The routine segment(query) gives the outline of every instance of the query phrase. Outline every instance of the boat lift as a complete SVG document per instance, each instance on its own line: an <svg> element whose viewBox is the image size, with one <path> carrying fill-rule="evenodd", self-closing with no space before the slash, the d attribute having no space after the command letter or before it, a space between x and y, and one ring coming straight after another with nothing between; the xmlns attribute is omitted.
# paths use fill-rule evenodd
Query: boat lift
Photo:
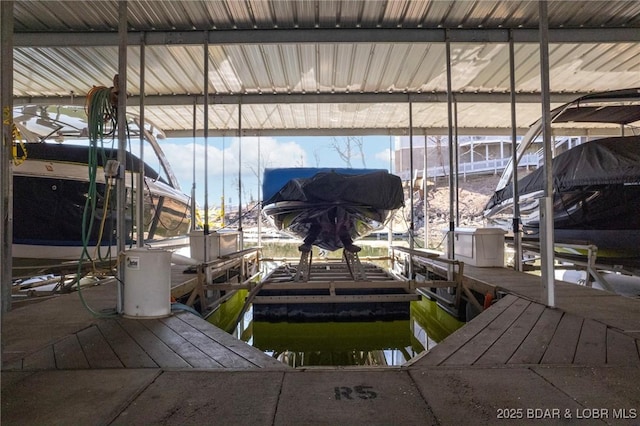
<svg viewBox="0 0 640 426"><path fill-rule="evenodd" d="M627 275L636 276L640 275L640 265L632 259L606 258L598 257L598 247L587 242L581 243L570 243L556 242L554 245L554 258L563 264L555 265L555 269L572 269L585 270L588 275L585 285L591 287L593 282L598 283L602 288L615 293L615 290L605 277L601 271L606 271L617 272ZM535 270L536 268L532 263L539 259L540 247L539 242L525 239L522 243L523 252L529 252L535 255L529 258L523 259L522 262L526 269ZM511 244L511 240L507 238L507 244ZM569 268L567 264L572 265Z"/></svg>
<svg viewBox="0 0 640 426"><path fill-rule="evenodd" d="M351 251L343 248L343 255L342 257L353 281L364 281L368 279L364 268L360 260L357 252ZM308 281L310 277L312 260L312 251L301 250L301 254L294 280L297 282Z"/></svg>

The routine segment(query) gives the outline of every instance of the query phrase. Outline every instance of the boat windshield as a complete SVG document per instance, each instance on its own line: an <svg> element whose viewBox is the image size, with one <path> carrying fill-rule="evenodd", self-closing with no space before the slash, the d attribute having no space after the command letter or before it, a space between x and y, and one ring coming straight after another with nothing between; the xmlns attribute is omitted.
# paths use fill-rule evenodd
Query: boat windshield
<svg viewBox="0 0 640 426"><path fill-rule="evenodd" d="M14 121L24 142L53 142L87 146L89 142L88 121L84 106L72 105L24 105L14 107ZM180 189L179 184L163 152L158 143L158 139L164 139L165 135L160 128L149 121L145 119L143 153L145 163L156 171L158 176L175 188ZM139 116L132 114L127 114L128 151L140 159L140 133L141 129ZM104 132L106 136L103 142L105 148L117 148L118 140L116 129L111 129L107 124Z"/></svg>
<svg viewBox="0 0 640 426"><path fill-rule="evenodd" d="M552 110L550 116L552 124L552 131L553 135L578 136L627 136L640 134L640 88L630 89L587 95ZM518 145L516 156L518 164L524 155L533 149L533 143L541 142L542 126L542 120L540 119L531 126ZM511 183L513 172L513 162L509 161L495 190L501 190Z"/></svg>

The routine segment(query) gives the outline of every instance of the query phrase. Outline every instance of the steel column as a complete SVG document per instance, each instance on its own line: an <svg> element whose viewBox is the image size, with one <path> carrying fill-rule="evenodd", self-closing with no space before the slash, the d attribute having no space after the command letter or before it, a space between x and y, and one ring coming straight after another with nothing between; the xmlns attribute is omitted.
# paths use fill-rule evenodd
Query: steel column
<svg viewBox="0 0 640 426"><path fill-rule="evenodd" d="M203 86L204 104L203 108L204 110L204 224L203 229L204 239L204 260L207 261L207 244L206 240L209 233L209 214L208 191L208 148L209 126L209 81L208 77L209 71L209 54L208 33L206 30L204 34L203 50L204 58Z"/></svg>
<svg viewBox="0 0 640 426"><path fill-rule="evenodd" d="M258 213L257 218L258 240L257 242L259 248L262 242L261 236L262 228L262 196L261 163L261 139L258 135L258 153L257 151L258 159L258 171L257 175L258 185Z"/></svg>
<svg viewBox="0 0 640 426"><path fill-rule="evenodd" d="M118 148L117 159L120 165L120 173L116 184L117 224L117 250L118 256L123 256L125 249L128 232L126 224L126 191L125 180L127 137L126 104L127 86L127 57L128 25L127 20L128 16L126 0L120 0L118 3L118 15L119 19L118 24L119 43L118 52L118 101L117 122ZM123 263L120 263L118 267L117 302L117 312L122 314L123 310L124 270Z"/></svg>
<svg viewBox="0 0 640 426"><path fill-rule="evenodd" d="M454 248L454 232L455 228L454 217L455 212L454 209L455 202L454 193L454 178L453 173L454 169L453 152L453 117L452 108L453 100L452 83L451 50L449 37L447 35L445 44L446 52L446 68L447 90L447 107L448 129L449 168L449 228L447 237L448 245L447 257L453 260L455 251Z"/></svg>
<svg viewBox="0 0 640 426"><path fill-rule="evenodd" d="M518 188L517 149L516 97L515 96L516 87L515 74L515 59L513 35L511 33L509 44L510 89L511 117L511 137L512 163L514 164L512 178L513 208L513 220L512 224L513 228L514 246L514 269L518 271L522 271L522 249L521 245L522 233L520 227L520 214Z"/></svg>
<svg viewBox="0 0 640 426"><path fill-rule="evenodd" d="M426 131L424 133L424 146L423 161L424 165L423 178L423 206L424 228L423 227L424 235L424 248L429 248L428 239L428 215L427 194L428 188L427 184L428 174L428 137Z"/></svg>
<svg viewBox="0 0 640 426"><path fill-rule="evenodd" d="M197 121L196 117L197 113L197 105L194 99L192 117L193 121L192 126L192 156L193 154L192 163L192 181L190 207L191 220L190 229L191 233L197 228L197 224L196 217L197 219L196 202L196 157L197 159L196 150L197 146L196 141L196 131Z"/></svg>
<svg viewBox="0 0 640 426"><path fill-rule="evenodd" d="M145 119L145 61L145 32L141 33L140 56L140 125L140 168L137 182L136 203L137 247L141 249L144 245L144 193L145 185L144 162Z"/></svg>
<svg viewBox="0 0 640 426"><path fill-rule="evenodd" d="M410 204L410 214L409 237L409 248L412 249L414 248L414 203L413 186L414 172L413 149L413 132L412 109L412 102L409 102L409 143L410 147L409 151L410 173L409 181Z"/></svg>
<svg viewBox="0 0 640 426"><path fill-rule="evenodd" d="M454 115L453 113L454 123L454 138L455 172L455 226L460 226L459 197L460 199L459 176L459 152L458 123L458 115L457 102L454 97L453 107Z"/></svg>
<svg viewBox="0 0 640 426"><path fill-rule="evenodd" d="M0 205L0 217L2 217L2 243L0 247L0 265L1 275L0 293L2 324L4 324L4 313L11 310L12 262L13 222L12 148L13 142L11 122L13 122L13 35L14 25L13 21L14 1L0 1L0 97L1 101L0 138L2 145L0 152L0 190L2 197L2 201Z"/></svg>
<svg viewBox="0 0 640 426"><path fill-rule="evenodd" d="M544 196L540 208L540 230L541 264L542 300L550 307L555 307L554 251L553 196L553 184L551 138L549 82L549 52L547 0L539 0L539 18L541 89L542 98L543 146L543 155L545 172L544 177Z"/></svg>
<svg viewBox="0 0 640 426"><path fill-rule="evenodd" d="M241 102L238 106L238 198L239 196L238 205L238 222L239 242L239 249L243 251L243 240L242 217L242 106Z"/></svg>

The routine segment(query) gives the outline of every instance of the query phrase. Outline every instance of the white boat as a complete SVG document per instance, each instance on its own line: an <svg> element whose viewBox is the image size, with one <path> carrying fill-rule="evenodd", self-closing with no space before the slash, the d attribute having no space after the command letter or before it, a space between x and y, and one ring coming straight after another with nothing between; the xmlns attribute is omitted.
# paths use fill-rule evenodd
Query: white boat
<svg viewBox="0 0 640 426"><path fill-rule="evenodd" d="M621 136L593 139L557 155L552 161L553 193L554 240L559 243L590 244L597 246L599 257L640 259L640 151L640 136L636 135L640 121L640 88L635 88L587 95L553 110L551 114L552 123L583 123L587 129L589 123L610 123L620 130ZM531 173L518 181L518 190L520 213L525 238L537 239L539 235L539 200L544 190L544 167ZM510 164L505 170L496 190L486 206L484 214L491 224L510 229L513 215L513 188L511 184L514 164ZM542 124L539 120L530 129L518 146L517 155L518 160L526 153L541 133Z"/></svg>
<svg viewBox="0 0 640 426"><path fill-rule="evenodd" d="M18 144L16 159L13 168L13 251L14 265L52 261L79 260L84 250L84 258L94 260L116 256L116 200L115 180L105 177L105 170L117 156L117 150L113 148L92 147L86 142L79 144L73 140L87 140L87 122L83 107L30 106L14 108L14 122L26 142ZM188 244L187 236L190 225L190 198L183 193L156 139L157 130L147 123L144 127L145 140L144 191L144 217L143 232L145 245L158 246L176 246ZM134 222L137 185L141 162L135 155L127 153L124 177L127 191L125 213L128 245L136 245L137 226ZM136 117L127 117L132 144L139 145L139 126ZM148 164L159 164L161 170L155 170Z"/></svg>

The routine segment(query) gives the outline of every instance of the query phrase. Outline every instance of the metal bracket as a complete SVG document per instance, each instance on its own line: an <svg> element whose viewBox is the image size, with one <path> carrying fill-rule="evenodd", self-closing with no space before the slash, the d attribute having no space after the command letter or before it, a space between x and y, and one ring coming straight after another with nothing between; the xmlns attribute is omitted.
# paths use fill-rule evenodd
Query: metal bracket
<svg viewBox="0 0 640 426"><path fill-rule="evenodd" d="M308 251L301 251L301 255L296 274L293 280L297 282L304 281L309 281L310 270L312 258L312 251L310 250Z"/></svg>
<svg viewBox="0 0 640 426"><path fill-rule="evenodd" d="M350 273L352 277L355 281L361 281L367 279L364 268L362 265L356 252L352 252L345 249L343 252L343 257L345 261Z"/></svg>

